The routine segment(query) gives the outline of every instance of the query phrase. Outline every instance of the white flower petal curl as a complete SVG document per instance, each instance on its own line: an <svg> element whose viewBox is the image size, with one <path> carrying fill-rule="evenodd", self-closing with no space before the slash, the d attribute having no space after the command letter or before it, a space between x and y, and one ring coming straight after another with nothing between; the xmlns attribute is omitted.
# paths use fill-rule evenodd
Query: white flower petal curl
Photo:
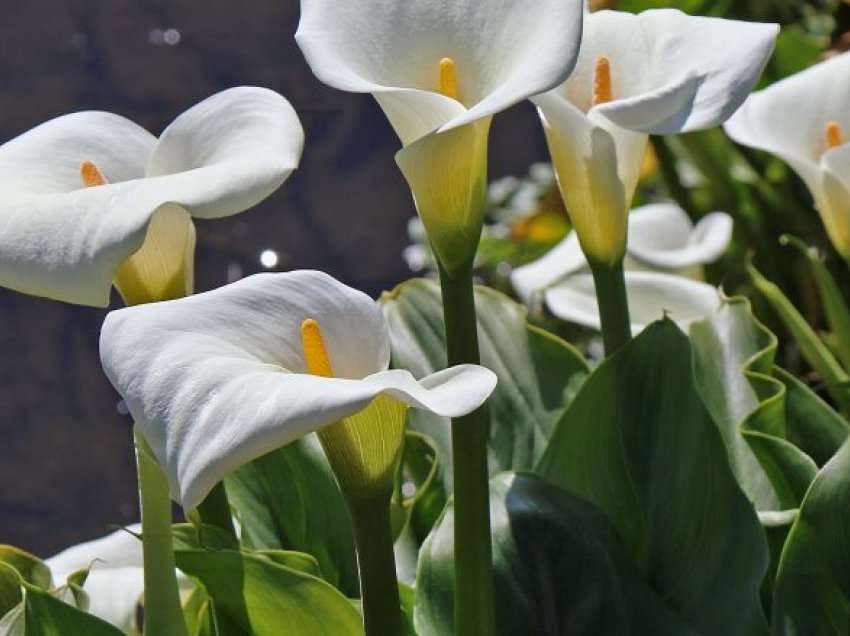
<svg viewBox="0 0 850 636"><path fill-rule="evenodd" d="M283 182L298 163L304 134L291 106L280 96L265 89L242 87L217 94L181 115L158 141L133 123L107 113L81 113L52 120L0 147L0 173L11 194L0 202L0 285L27 293L85 305L107 306L112 283L119 266L142 247L150 219L161 207L174 204L199 217L212 218L238 213L262 200ZM84 189L79 167L84 161L93 161L109 184Z"/></svg>
<svg viewBox="0 0 850 636"><path fill-rule="evenodd" d="M720 305L720 295L714 287L679 276L654 272L626 272L625 279L633 334L637 334L652 322L667 315L684 329L694 322L712 314ZM601 326L593 280L591 274L577 274L568 278L562 283L547 290L545 296L546 304L553 314L564 320L599 330Z"/></svg>
<svg viewBox="0 0 850 636"><path fill-rule="evenodd" d="M677 205L670 203L657 203L635 208L628 216L628 242L625 263L626 270L660 270L685 276L715 260L725 251L731 239L733 222L728 214L720 212L710 213L694 226L686 212ZM576 233L572 231L564 240L536 261L515 269L510 276L513 287L524 302L529 303L533 296L572 274L588 270L588 263L580 247Z"/></svg>
<svg viewBox="0 0 850 636"><path fill-rule="evenodd" d="M583 10L581 0L423 0L415 3L396 0L365 0L355 3L330 0L301 0L301 20L295 37L314 73L325 83L346 91L374 93L383 106L389 94L394 107L386 111L401 139L416 137L439 128L445 131L496 113L531 96L550 89L564 81L574 66L581 34ZM439 94L439 61L450 56L456 63L462 109L454 112L439 105L443 100L454 101ZM410 122L426 119L438 124L418 135L411 134ZM430 111L443 111L440 117L422 116Z"/></svg>
<svg viewBox="0 0 850 636"><path fill-rule="evenodd" d="M675 9L647 10L634 17L632 28L639 32L641 45L629 53L643 59L646 66L643 72L646 83L641 91L627 90L622 96L595 108L613 122L628 129L654 134L668 134L698 130L718 125L730 117L746 99L762 72L773 50L779 29L778 25L688 15ZM616 29L602 29L597 36L605 39L622 38L625 24L618 24ZM631 63L620 56L624 49L615 45L615 53L610 60L616 69L618 63ZM593 22L606 20L605 11L590 15L587 30L593 29Z"/></svg>
<svg viewBox="0 0 850 636"><path fill-rule="evenodd" d="M405 370L385 371L389 361L389 337L381 310L373 300L317 271L256 275L208 293L153 306L140 306L112 312L105 321L101 338L101 358L108 377L124 397L130 411L172 483L172 496L187 509L195 508L218 481L244 463L362 410L377 396L385 393L407 404L449 416L465 414L480 406L495 386L495 375L482 367L463 366L449 369L417 381ZM336 377L330 378L306 375L299 326L308 317L319 322Z"/></svg>

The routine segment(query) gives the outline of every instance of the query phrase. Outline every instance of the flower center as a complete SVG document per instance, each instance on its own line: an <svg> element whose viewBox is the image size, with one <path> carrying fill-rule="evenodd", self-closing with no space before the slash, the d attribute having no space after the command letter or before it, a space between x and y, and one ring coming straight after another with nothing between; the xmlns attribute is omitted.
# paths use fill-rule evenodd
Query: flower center
<svg viewBox="0 0 850 636"><path fill-rule="evenodd" d="M599 56L596 60L593 81L593 90L592 105L595 106L609 102L613 99L610 62L608 58L604 56Z"/></svg>
<svg viewBox="0 0 850 636"><path fill-rule="evenodd" d="M445 57L440 60L439 65L439 80L440 93L453 99L458 100L458 87L456 67L455 61L450 57Z"/></svg>
<svg viewBox="0 0 850 636"><path fill-rule="evenodd" d="M317 321L311 318L303 321L301 325L302 346L307 369L311 374L324 377L334 377L333 371L329 355L325 346L324 339L319 325Z"/></svg>
<svg viewBox="0 0 850 636"><path fill-rule="evenodd" d="M81 163L80 168L80 176L85 187L92 187L105 185L107 182L105 178L97 167L93 162L87 160Z"/></svg>
<svg viewBox="0 0 850 636"><path fill-rule="evenodd" d="M840 146L844 144L844 139L840 125L835 120L827 123L825 130L826 149L831 149Z"/></svg>

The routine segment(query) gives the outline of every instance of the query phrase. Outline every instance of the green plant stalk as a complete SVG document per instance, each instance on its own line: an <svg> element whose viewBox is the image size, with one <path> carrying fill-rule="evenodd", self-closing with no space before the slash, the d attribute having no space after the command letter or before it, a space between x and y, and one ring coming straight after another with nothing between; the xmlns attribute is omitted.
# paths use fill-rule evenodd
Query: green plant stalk
<svg viewBox="0 0 850 636"><path fill-rule="evenodd" d="M210 493L198 507L197 511L202 523L220 528L235 537L236 533L233 523L230 505L225 486L223 482L218 482Z"/></svg>
<svg viewBox="0 0 850 636"><path fill-rule="evenodd" d="M134 433L136 449L141 510L144 572L144 636L188 636L180 599L176 573L171 531L172 517L169 484L167 478L159 466L142 434L136 429Z"/></svg>
<svg viewBox="0 0 850 636"><path fill-rule="evenodd" d="M487 444L489 433L489 415L485 406L470 414L453 420L451 428L455 515L454 524L455 566L454 610L455 634L459 636L489 636L495 632L492 549L489 512L489 474L487 460ZM472 277L472 263L466 269L449 274L440 265L440 276L447 347L448 365L480 363L475 305Z"/></svg>
<svg viewBox="0 0 850 636"><path fill-rule="evenodd" d="M791 333L798 345L803 356L824 382L828 391L845 415L850 413L850 394L846 386L850 378L823 342L777 285L766 279L750 264L747 269L755 287L769 302L785 326Z"/></svg>
<svg viewBox="0 0 850 636"><path fill-rule="evenodd" d="M402 636L403 626L393 546L390 512L391 488L385 494L367 499L349 498L348 502L352 515L358 559L364 625L366 636Z"/></svg>
<svg viewBox="0 0 850 636"><path fill-rule="evenodd" d="M591 270L595 286L606 358L610 357L631 340L631 326L625 282L623 259L613 265L595 262L589 258Z"/></svg>

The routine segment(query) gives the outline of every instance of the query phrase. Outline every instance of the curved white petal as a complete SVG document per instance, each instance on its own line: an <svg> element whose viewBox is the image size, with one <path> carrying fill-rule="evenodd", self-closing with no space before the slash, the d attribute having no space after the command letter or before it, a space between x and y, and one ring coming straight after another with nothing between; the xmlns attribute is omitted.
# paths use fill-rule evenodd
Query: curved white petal
<svg viewBox="0 0 850 636"><path fill-rule="evenodd" d="M130 120L114 114L96 111L86 111L61 116L43 123L0 146L0 191L3 195L0 205L0 222L12 200L20 196L67 194L82 188L80 169L83 162L90 161L105 170L112 182L126 181L143 177L149 156L156 144L156 138L147 131Z"/></svg>
<svg viewBox="0 0 850 636"><path fill-rule="evenodd" d="M553 88L565 80L575 64L582 28L582 0L424 0L416 2L393 0L365 0L341 3L334 0L301 0L301 20L295 37L315 74L325 83L343 90L375 93L384 106L384 95L393 94L394 109L387 113L401 138L409 137L400 130L411 130L398 122L422 119L421 112L440 107L439 82L439 61L448 56L456 61L460 101L466 107L440 123L443 131L489 116L531 96Z"/></svg>
<svg viewBox="0 0 850 636"><path fill-rule="evenodd" d="M275 191L299 164L304 142L304 133L296 113L287 100L274 91L256 87L236 87L215 94L181 114L161 135L148 163L147 172L152 190L163 190L159 198L180 204L195 218L214 218L232 215L254 206Z"/></svg>
<svg viewBox="0 0 850 636"><path fill-rule="evenodd" d="M526 265L516 268L511 274L511 282L517 294L525 303L529 303L533 298L535 293L542 291L566 276L587 267L587 262L579 244L577 234L571 231L564 240L540 258Z"/></svg>
<svg viewBox="0 0 850 636"><path fill-rule="evenodd" d="M846 133L850 135L850 53L843 53L775 83L761 91L753 93L737 113L726 122L724 128L728 135L738 143L770 152L790 161L811 188L812 178L809 173L815 171L821 156L826 148L825 128L829 122L837 122Z"/></svg>
<svg viewBox="0 0 850 636"><path fill-rule="evenodd" d="M101 338L101 358L108 377L124 397L131 412L170 479L174 498L187 509L195 508L218 481L244 463L364 409L377 395L388 394L405 403L453 417L476 409L492 391L496 380L491 371L478 367L456 367L417 382L407 371L384 371L389 361L389 340L382 312L374 301L318 272L255 275L214 291L184 299L112 312L106 319ZM336 378L307 375L301 349L300 324L309 317L319 321Z"/></svg>
<svg viewBox="0 0 850 636"><path fill-rule="evenodd" d="M746 99L762 72L773 50L779 29L777 25L687 15L675 9L648 10L635 17L643 39L635 55L646 56L648 88L639 92L628 92L608 103L597 107L598 111L619 125L633 130L656 134L667 134L697 130L718 125L731 116ZM587 21L592 22L599 14L592 14ZM622 58L614 58L611 63L615 64Z"/></svg>
<svg viewBox="0 0 850 636"><path fill-rule="evenodd" d="M629 217L628 256L640 266L680 272L712 262L722 255L732 238L733 220L727 213L715 212L705 216L694 227L685 211L675 204L661 203L644 206L633 210Z"/></svg>
<svg viewBox="0 0 850 636"><path fill-rule="evenodd" d="M303 138L302 128L287 101L269 90L244 87L221 92L184 113L171 125L154 145L148 134L122 119L102 114L84 114L54 120L0 147L0 173L7 175L18 163L22 181L29 185L0 201L0 285L31 294L80 304L107 306L113 280L119 267L143 245L150 219L162 207L173 203L200 217L215 217L238 213L259 202L279 186L297 164ZM93 161L110 184L83 189L79 171L82 161ZM55 168L57 177L45 177L44 166ZM166 259L182 265L182 257Z"/></svg>
<svg viewBox="0 0 850 636"><path fill-rule="evenodd" d="M55 587L62 587L70 575L80 570L91 568L83 587L89 598L89 612L126 631L134 627L135 623L136 608L144 589L142 541L133 534L141 533L141 524L135 524L125 529L118 530L104 537L73 546L44 561L51 571Z"/></svg>
<svg viewBox="0 0 850 636"><path fill-rule="evenodd" d="M704 318L712 313L719 307L720 297L716 289L710 285L674 275L651 272L626 272L626 285L633 333L637 333L650 323L667 315L685 330L690 323ZM600 321L593 280L591 274L578 274L568 278L561 284L551 288L546 293L546 303L552 313L562 319L595 329L600 329Z"/></svg>
<svg viewBox="0 0 850 636"><path fill-rule="evenodd" d="M846 144L828 151L822 157L823 176L822 187L823 196L817 203L817 207L829 236L833 244L840 253L845 256L850 256L850 144Z"/></svg>

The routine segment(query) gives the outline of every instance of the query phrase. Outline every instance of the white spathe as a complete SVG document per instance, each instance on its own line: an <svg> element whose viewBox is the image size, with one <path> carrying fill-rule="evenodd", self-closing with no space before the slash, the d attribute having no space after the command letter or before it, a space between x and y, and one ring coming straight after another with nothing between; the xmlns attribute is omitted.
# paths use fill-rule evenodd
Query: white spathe
<svg viewBox="0 0 850 636"><path fill-rule="evenodd" d="M613 264L622 257L626 243L626 217L638 180L649 134L671 134L713 127L723 122L743 103L761 73L773 49L778 25L689 16L677 10L663 9L634 14L605 10L586 15L583 40L575 71L562 85L533 99L539 111L562 193L584 251L597 261ZM610 80L605 100L594 104L597 64L601 57L608 61Z"/></svg>
<svg viewBox="0 0 850 636"><path fill-rule="evenodd" d="M298 271L280 274L258 274L213 291L178 300L117 310L107 316L101 336L101 358L106 374L125 399L131 413L170 480L173 498L187 509L195 508L217 482L245 463L364 409L377 395L387 395L411 406L451 417L467 414L482 404L495 387L496 375L481 366L467 365L453 367L418 380L405 370L389 370L390 346L387 326L379 306L369 297L318 271ZM319 323L336 377L328 378L309 374L305 362L300 331L302 322L310 317Z"/></svg>
<svg viewBox="0 0 850 636"><path fill-rule="evenodd" d="M846 136L842 141L850 140L846 135L850 135L850 53L843 53L775 83L764 90L752 94L744 105L725 125L726 133L738 143L772 153L781 158L797 172L811 192L830 239L842 255L850 257L850 145L843 143L835 147L828 147L826 129L832 123Z"/></svg>
<svg viewBox="0 0 850 636"><path fill-rule="evenodd" d="M714 212L705 216L695 226L685 211L675 203L656 203L635 208L628 216L628 242L625 265L627 270L650 270L695 278L701 274L701 266L713 262L725 251L732 237L733 221L725 212ZM514 270L511 276L513 287L524 302L530 302L534 295L564 280L572 274L589 270L589 265L581 249L575 232L571 232L564 240L537 260Z"/></svg>
<svg viewBox="0 0 850 636"><path fill-rule="evenodd" d="M303 145L303 131L294 110L282 96L264 88L238 87L215 94L179 116L158 138L121 116L103 112L78 112L53 119L0 146L0 285L22 292L85 305L107 306L111 285L120 267L143 246L151 219L162 210L163 219L179 221L179 217L214 218L235 214L254 206L276 190L298 165ZM108 184L85 188L80 173L82 163L93 162ZM188 249L194 246L194 230L184 228L175 249ZM177 267L183 263L179 255L165 255Z"/></svg>
<svg viewBox="0 0 850 636"><path fill-rule="evenodd" d="M633 331L638 332L646 325L666 313L682 326L711 313L717 306L719 296L714 288L696 279L701 278L702 266L712 262L722 255L732 238L733 221L727 213L717 212L706 215L695 226L685 211L674 203L656 203L637 208L629 214L628 244L625 262L627 291ZM587 261L581 249L576 235L573 231L559 244L538 260L513 271L511 278L513 287L524 302L533 304L538 294L542 294L548 308L559 318L596 329L600 326L595 290Z"/></svg>
<svg viewBox="0 0 850 636"><path fill-rule="evenodd" d="M571 72L578 53L583 21L583 0L361 0L355 3L332 0L301 0L302 12L296 38L315 75L327 84L341 90L373 94L405 147L395 157L410 187L435 252L443 266L451 270L472 260L481 230L487 178L487 141L492 116L519 102L563 83ZM442 60L451 60L453 96L447 94L441 79Z"/></svg>
<svg viewBox="0 0 850 636"><path fill-rule="evenodd" d="M73 546L44 561L51 571L55 587L64 586L69 576L81 570L90 569L83 588L89 597L89 612L127 632L133 631L136 625L136 611L143 594L144 586L142 543L136 535L141 532L141 524L136 524L125 529L118 530L104 537Z"/></svg>

